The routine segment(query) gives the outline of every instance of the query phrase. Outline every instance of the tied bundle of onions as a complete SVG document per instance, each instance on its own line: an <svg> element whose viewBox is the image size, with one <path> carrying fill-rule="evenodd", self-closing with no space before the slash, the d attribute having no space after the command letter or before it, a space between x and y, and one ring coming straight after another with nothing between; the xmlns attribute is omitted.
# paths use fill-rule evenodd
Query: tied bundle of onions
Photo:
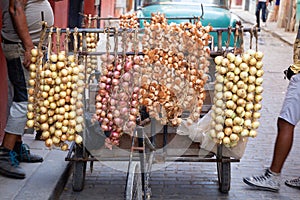
<svg viewBox="0 0 300 200"><path fill-rule="evenodd" d="M27 124L28 127L33 127L38 130L42 130L42 137L45 141L45 146L50 147L53 145L61 147L62 150L67 150L68 148L66 141L74 141L77 143L82 143L82 138L78 133L82 132L84 124L83 123L83 97L82 93L84 89L84 68L82 65L78 65L74 55L67 56L65 51L61 51L57 54L53 53L49 56L49 60L43 66L41 62L38 68L34 67L34 64L31 64L30 71L31 77L29 80L29 85L34 85L35 89L31 88L29 90L30 95L27 115L28 119ZM32 57L36 56L36 51L32 50ZM34 115L32 115L32 109L36 109Z"/></svg>
<svg viewBox="0 0 300 200"><path fill-rule="evenodd" d="M103 67L103 74L100 78L98 95L96 97L96 114L98 119L101 123L101 128L105 131L109 131L110 135L106 142L113 145L119 145L119 141L121 136L123 132L132 133L136 125L136 119L139 114L138 95L139 87L135 86L135 82L133 75L135 73L135 69L138 69L138 65L134 65L134 60L138 61L138 58L132 59L131 57L127 57L125 64L121 66L121 60L119 60L115 67L112 62L115 59L110 59L106 57L102 56L103 60L107 62ZM111 63L107 63L108 60Z"/></svg>
<svg viewBox="0 0 300 200"><path fill-rule="evenodd" d="M215 59L217 73L216 78L214 104L212 108L212 120L211 124L213 128L210 133L210 135L216 142L221 143L228 147L232 147L236 146L241 136L242 137L256 137L258 128L260 124L258 120L260 117L260 113L263 88L262 85L263 81L262 77L264 73L262 60L263 56L262 52L250 49L241 55L236 56L232 53L228 53L226 57L218 56Z"/></svg>
<svg viewBox="0 0 300 200"><path fill-rule="evenodd" d="M78 48L82 51L84 41L86 45L86 50L88 53L91 52L96 52L97 50L97 42L99 41L99 37L97 33L89 32L91 33L86 33L86 34L84 38L82 33L79 33L80 37L80 48ZM98 63L97 56L95 55L87 55L86 60L83 61L86 69L86 72L87 76L91 75L97 68L98 70ZM85 37L85 41L84 40Z"/></svg>
<svg viewBox="0 0 300 200"><path fill-rule="evenodd" d="M120 15L119 27L120 26L122 28L138 28L139 26L138 20L137 13L128 13L130 14L126 14Z"/></svg>
<svg viewBox="0 0 300 200"><path fill-rule="evenodd" d="M159 14L152 14L151 23L145 22L145 34L142 41L144 57L141 72L141 80L140 103L146 107L151 117L155 118L163 124L170 123L175 126L180 124L182 120L181 117L183 111L189 111L190 113L188 120L189 124L198 120L205 97L205 93L204 86L207 80L207 75L209 63L207 59L210 53L206 47L210 38L209 32L212 30L212 26L202 26L200 21L195 24L187 23L179 25L172 23L168 25L167 20L164 15Z"/></svg>

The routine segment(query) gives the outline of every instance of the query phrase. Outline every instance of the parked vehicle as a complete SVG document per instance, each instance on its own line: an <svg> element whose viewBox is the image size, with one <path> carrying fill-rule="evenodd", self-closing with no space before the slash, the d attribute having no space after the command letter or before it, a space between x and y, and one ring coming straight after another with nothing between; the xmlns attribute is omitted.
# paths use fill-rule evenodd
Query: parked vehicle
<svg viewBox="0 0 300 200"><path fill-rule="evenodd" d="M146 18L151 17L151 13L164 13L167 18L171 18L167 21L170 23L172 22L179 23L185 22L191 18L196 19L200 19L203 25L210 25L214 28L222 28L235 27L237 22L241 20L229 10L229 0L136 0L138 16L140 18ZM228 40L227 32L222 32L222 46L225 47ZM234 47L234 36L235 35L231 34L230 42L229 46ZM211 32L212 38L218 38L216 32ZM214 39L213 43L213 47L217 47L218 41ZM143 21L141 21L141 26L143 25Z"/></svg>

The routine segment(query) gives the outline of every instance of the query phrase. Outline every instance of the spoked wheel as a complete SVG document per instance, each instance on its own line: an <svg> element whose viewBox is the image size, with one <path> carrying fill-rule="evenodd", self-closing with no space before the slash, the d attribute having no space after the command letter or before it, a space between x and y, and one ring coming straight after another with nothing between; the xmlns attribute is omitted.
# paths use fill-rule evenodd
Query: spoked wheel
<svg viewBox="0 0 300 200"><path fill-rule="evenodd" d="M142 184L142 178L141 174L140 163L138 162L131 162L133 163L129 163L129 169L127 173L127 179L125 191L126 200L141 200L143 199Z"/></svg>
<svg viewBox="0 0 300 200"><path fill-rule="evenodd" d="M230 189L231 173L231 167L230 162L217 162L218 180L219 188L220 192L224 193L228 193Z"/></svg>
<svg viewBox="0 0 300 200"><path fill-rule="evenodd" d="M85 178L86 172L86 161L74 161L73 166L73 176L72 185L73 191L82 191L84 187ZM86 158L87 156L82 147L78 145L75 145L75 158Z"/></svg>

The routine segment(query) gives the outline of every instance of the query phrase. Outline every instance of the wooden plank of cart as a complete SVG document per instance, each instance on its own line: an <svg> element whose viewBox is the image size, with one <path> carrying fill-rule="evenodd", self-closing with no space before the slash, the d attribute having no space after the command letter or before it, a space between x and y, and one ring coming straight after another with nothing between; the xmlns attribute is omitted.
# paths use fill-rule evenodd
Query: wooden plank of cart
<svg viewBox="0 0 300 200"><path fill-rule="evenodd" d="M176 127L166 125L159 127L158 123L154 119L145 117L141 121L145 123L147 128L142 123L138 124L133 134L123 134L122 138L118 147L111 150L103 148L106 139L110 133L102 130L98 124L91 124L90 120L95 110L95 97L98 91L98 79L101 74L98 70L88 76L88 85L85 92L86 104L86 122L85 129L82 134L84 141L80 146L73 142L65 160L73 162L73 178L72 183L74 191L80 191L84 189L85 176L87 163L90 162L90 168L93 169L93 163L99 161L129 161L128 167L126 184L125 195L126 199L149 199L151 195L151 190L149 186L149 180L152 164L158 161L195 162L216 162L217 166L219 190L223 193L227 193L230 189L231 171L231 162L239 162L239 159L223 156L222 150L224 144L217 144L217 153L210 153L204 156L199 156L200 144L191 140L188 136L176 135ZM215 28L211 31L217 33L217 38L212 39L219 41L216 47L211 44L211 57L213 58L218 55L223 55L227 51L233 51L227 47L225 49L222 44L222 33L226 32L230 34L245 32L256 33L257 29L253 28L244 28L240 25L239 28ZM123 31L129 30L118 30L114 28L107 29L103 28L83 28L76 30L83 35L83 48L79 53L84 60L91 55L101 55L108 52L89 52L85 49L86 45L86 34L91 33L105 33L116 40L117 34ZM210 74L212 78L205 86L207 97L203 106L202 117L209 111L212 105L212 98L214 87L214 74ZM112 54L125 55L143 55L143 52L113 52ZM95 151L91 148L86 147L90 145L89 143L101 148ZM96 156L91 152L97 152ZM234 48L241 48L241 45ZM74 30L68 30L73 32Z"/></svg>

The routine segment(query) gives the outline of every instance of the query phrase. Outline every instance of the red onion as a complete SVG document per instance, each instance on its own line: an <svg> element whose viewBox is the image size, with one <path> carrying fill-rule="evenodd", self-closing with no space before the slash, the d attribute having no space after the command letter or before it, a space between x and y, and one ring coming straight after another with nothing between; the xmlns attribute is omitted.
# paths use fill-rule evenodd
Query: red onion
<svg viewBox="0 0 300 200"><path fill-rule="evenodd" d="M122 92L118 94L118 99L126 101L125 98L128 98L128 95L124 92Z"/></svg>
<svg viewBox="0 0 300 200"><path fill-rule="evenodd" d="M105 96L103 99L102 97L102 103L105 104L106 104L108 100L107 99Z"/></svg>
<svg viewBox="0 0 300 200"><path fill-rule="evenodd" d="M107 114L107 119L112 120L113 118L113 116L111 112L110 112L108 113Z"/></svg>
<svg viewBox="0 0 300 200"><path fill-rule="evenodd" d="M119 118L115 118L114 121L114 123L118 126L120 126L122 122L123 121Z"/></svg>
<svg viewBox="0 0 300 200"><path fill-rule="evenodd" d="M127 107L123 107L122 109L121 107L120 113L121 111L122 115L126 115L128 112L128 108Z"/></svg>
<svg viewBox="0 0 300 200"><path fill-rule="evenodd" d="M102 108L102 103L101 102L97 102L96 105L96 109L98 110Z"/></svg>
<svg viewBox="0 0 300 200"><path fill-rule="evenodd" d="M132 99L137 100L138 100L138 94L134 93L132 95Z"/></svg>
<svg viewBox="0 0 300 200"><path fill-rule="evenodd" d="M116 110L116 106L110 106L110 111L112 112Z"/></svg>
<svg viewBox="0 0 300 200"><path fill-rule="evenodd" d="M136 120L136 116L132 115L129 115L129 120L135 122Z"/></svg>
<svg viewBox="0 0 300 200"><path fill-rule="evenodd" d="M112 78L112 85L114 85L114 86L119 84L119 79L114 78L113 80Z"/></svg>
<svg viewBox="0 0 300 200"><path fill-rule="evenodd" d="M135 64L134 66L133 64L133 68L135 71L139 71L140 70L140 66Z"/></svg>
<svg viewBox="0 0 300 200"><path fill-rule="evenodd" d="M115 110L113 114L114 116L114 117L118 118L120 115L120 111L119 110Z"/></svg>
<svg viewBox="0 0 300 200"><path fill-rule="evenodd" d="M114 138L118 138L120 134L118 132L114 131L111 133L111 137Z"/></svg>
<svg viewBox="0 0 300 200"><path fill-rule="evenodd" d="M99 83L99 88L101 89L105 89L106 87L106 83L102 82Z"/></svg>
<svg viewBox="0 0 300 200"><path fill-rule="evenodd" d="M103 104L102 106L102 110L105 111L107 111L107 105Z"/></svg>
<svg viewBox="0 0 300 200"><path fill-rule="evenodd" d="M120 72L123 68L122 65L118 64L120 65L117 65L116 70Z"/></svg>
<svg viewBox="0 0 300 200"><path fill-rule="evenodd" d="M101 95L96 95L96 101L101 101L102 99Z"/></svg>
<svg viewBox="0 0 300 200"><path fill-rule="evenodd" d="M113 62L115 59L116 58L112 55L108 55L107 61L109 62Z"/></svg>
<svg viewBox="0 0 300 200"><path fill-rule="evenodd" d="M102 71L102 75L105 77L108 73L108 71L105 67Z"/></svg>
<svg viewBox="0 0 300 200"><path fill-rule="evenodd" d="M107 68L110 72L111 71L114 69L114 65L110 64L107 66Z"/></svg>
<svg viewBox="0 0 300 200"><path fill-rule="evenodd" d="M100 57L100 59L104 62L108 61L107 60L107 55L106 54L102 54Z"/></svg>
<svg viewBox="0 0 300 200"><path fill-rule="evenodd" d="M103 131L108 131L108 126L103 124L102 123L101 127Z"/></svg>
<svg viewBox="0 0 300 200"><path fill-rule="evenodd" d="M121 133L123 129L121 128L123 127L119 127L115 130L120 133ZM123 121L122 122L123 124Z"/></svg>
<svg viewBox="0 0 300 200"><path fill-rule="evenodd" d="M99 115L101 114L102 110L97 108L96 110L96 114Z"/></svg>
<svg viewBox="0 0 300 200"><path fill-rule="evenodd" d="M113 76L113 72L112 71L108 71L107 75L105 75L109 78L112 78Z"/></svg>
<svg viewBox="0 0 300 200"><path fill-rule="evenodd" d="M103 124L109 124L110 120L107 118L103 118Z"/></svg>
<svg viewBox="0 0 300 200"><path fill-rule="evenodd" d="M107 77L105 76L101 76L100 79L101 82L106 82L107 81Z"/></svg>
<svg viewBox="0 0 300 200"><path fill-rule="evenodd" d="M139 104L137 100L133 100L131 103L131 106L136 108L137 106L138 108L138 104Z"/></svg>
<svg viewBox="0 0 300 200"><path fill-rule="evenodd" d="M111 85L106 85L106 88L105 88L108 92L111 88Z"/></svg>
<svg viewBox="0 0 300 200"><path fill-rule="evenodd" d="M107 78L106 83L109 84L111 83L112 79L108 77Z"/></svg>
<svg viewBox="0 0 300 200"><path fill-rule="evenodd" d="M111 106L115 106L117 102L115 99L111 98L110 100L110 104Z"/></svg>
<svg viewBox="0 0 300 200"><path fill-rule="evenodd" d="M134 87L133 92L137 94L139 93L140 89L139 87Z"/></svg>
<svg viewBox="0 0 300 200"><path fill-rule="evenodd" d="M119 72L121 71L115 71L113 72L114 78L118 78L116 79L120 78L121 73Z"/></svg>
<svg viewBox="0 0 300 200"><path fill-rule="evenodd" d="M129 87L129 82L125 81L126 82L122 82L122 88L126 91L128 91Z"/></svg>
<svg viewBox="0 0 300 200"><path fill-rule="evenodd" d="M119 140L112 140L111 143L116 146L120 145L119 144Z"/></svg>
<svg viewBox="0 0 300 200"><path fill-rule="evenodd" d="M128 105L126 101L121 101L120 100L119 105L121 108L129 106Z"/></svg>
<svg viewBox="0 0 300 200"><path fill-rule="evenodd" d="M131 74L128 72L127 72L123 74L122 79L125 81L130 81L131 79Z"/></svg>
<svg viewBox="0 0 300 200"><path fill-rule="evenodd" d="M133 121L128 121L126 124L126 126L130 129L134 128L136 125L137 124Z"/></svg>
<svg viewBox="0 0 300 200"><path fill-rule="evenodd" d="M135 64L139 64L140 62L140 57L139 56L135 56L134 58L134 62Z"/></svg>
<svg viewBox="0 0 300 200"><path fill-rule="evenodd" d="M100 115L100 116L104 118L106 116L106 112L104 111L102 111Z"/></svg>
<svg viewBox="0 0 300 200"><path fill-rule="evenodd" d="M136 108L132 108L131 107L130 112L132 115L137 115L138 113L138 109Z"/></svg>
<svg viewBox="0 0 300 200"><path fill-rule="evenodd" d="M132 69L132 65L133 65L132 61L128 61L125 65L124 70L127 72L131 70Z"/></svg>
<svg viewBox="0 0 300 200"><path fill-rule="evenodd" d="M107 92L106 90L102 89L101 89L97 92L102 96L106 96Z"/></svg>

